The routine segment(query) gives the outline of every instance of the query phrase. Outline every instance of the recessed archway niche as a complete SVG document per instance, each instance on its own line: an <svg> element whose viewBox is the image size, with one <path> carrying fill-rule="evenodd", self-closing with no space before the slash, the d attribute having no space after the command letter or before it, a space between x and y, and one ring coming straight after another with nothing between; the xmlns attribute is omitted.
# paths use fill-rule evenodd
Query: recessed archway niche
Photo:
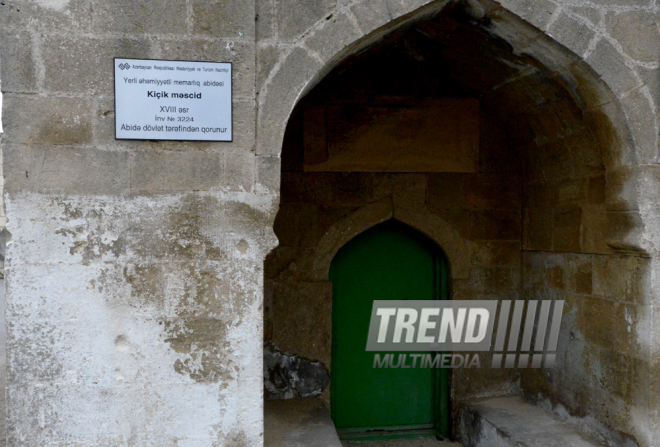
<svg viewBox="0 0 660 447"><path fill-rule="evenodd" d="M637 395L619 395L595 379L589 362L606 360L615 377L622 358L616 341L609 344L593 338L593 321L588 318L595 306L609 306L613 299L603 295L596 280L607 269L620 268L637 271L634 281L640 281L646 266L647 249L640 238L638 221L619 175L637 158L624 117L612 92L584 61L505 9L493 5L478 11L454 2L447 7L428 8L355 43L351 54L344 54L308 78L305 91L288 118L282 144L281 202L274 228L281 244L267 258L265 268L265 339L283 352L319 363L330 371L332 293L327 274L333 255L354 236L393 217L423 232L445 250L451 269L451 299L565 299L569 316L563 326L557 362L572 366L548 371L525 369L465 369L452 372L452 404L455 412L473 398L505 394L523 394L563 404L575 416L588 412L617 431L636 432L629 406L641 405ZM616 413L588 403L610 398ZM626 322L608 320L608 330L619 331ZM327 387L319 397L329 403ZM641 348L630 355L643 360ZM576 334L583 334L580 344L573 343Z"/></svg>

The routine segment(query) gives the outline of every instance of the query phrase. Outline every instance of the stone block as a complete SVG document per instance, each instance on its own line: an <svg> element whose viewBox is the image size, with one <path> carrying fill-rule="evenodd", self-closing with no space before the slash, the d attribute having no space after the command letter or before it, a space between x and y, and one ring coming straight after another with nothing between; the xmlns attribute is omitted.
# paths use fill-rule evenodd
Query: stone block
<svg viewBox="0 0 660 447"><path fill-rule="evenodd" d="M649 326L641 321L646 311L642 305L623 303L618 306L614 321L614 325L611 339L612 341L612 350L619 354L621 354L635 358L645 358L648 354L643 345L639 343L639 340L648 336Z"/></svg>
<svg viewBox="0 0 660 447"><path fill-rule="evenodd" d="M184 260L230 260L235 261L234 269L245 265L245 260L241 258L240 246L246 254L255 247L253 235L248 234L247 225L242 229L235 227L224 213L223 204L214 194L191 193L191 194L173 196L168 200L163 200L164 196L138 201L130 207L137 211L152 207L154 202L159 204L156 214L140 212L140 217L133 218L131 227L122 235L127 245L126 250L137 263L136 271L143 283L143 294L154 293L154 300L160 300L160 288L166 286L159 278L167 278L174 274L181 277L182 273L176 272L176 266L159 265L159 263L142 265L143 260L161 259ZM241 239L245 240L245 244L240 244Z"/></svg>
<svg viewBox="0 0 660 447"><path fill-rule="evenodd" d="M568 273L568 289L573 293L591 295L593 290L593 267L592 269L593 260L593 256L577 255L571 257L569 260L567 275Z"/></svg>
<svg viewBox="0 0 660 447"><path fill-rule="evenodd" d="M180 192L205 191L224 186L224 166L222 154L197 150L190 150L186 152L179 152L155 150L140 150L135 153L132 163L131 176L131 189L136 192L145 193Z"/></svg>
<svg viewBox="0 0 660 447"><path fill-rule="evenodd" d="M579 56L584 55L591 41L595 37L595 32L588 27L584 22L579 21L565 13L562 12L557 19L553 22L548 31L549 35L575 53Z"/></svg>
<svg viewBox="0 0 660 447"><path fill-rule="evenodd" d="M115 140L115 107L114 98L103 98L96 101L96 110L94 115L93 128L94 144L100 148L112 148L114 149L121 148L125 149L133 147L146 146L153 144L153 142L144 140L140 141L134 140Z"/></svg>
<svg viewBox="0 0 660 447"><path fill-rule="evenodd" d="M481 106L480 113L479 164L479 170L483 173L496 173L500 174L511 172L520 172L521 166L520 154L525 152L525 148L521 147L519 151L511 151L512 143L503 126L491 112Z"/></svg>
<svg viewBox="0 0 660 447"><path fill-rule="evenodd" d="M586 200L588 188L588 180L583 178L576 179L572 179L561 183L557 185L552 185L552 188L556 190L557 204L564 205L570 204L577 205L584 203Z"/></svg>
<svg viewBox="0 0 660 447"><path fill-rule="evenodd" d="M320 205L359 206L368 202L371 197L371 185L372 177L364 175L360 173L326 173L317 177L312 174L304 176L308 196L313 197L313 202ZM414 191L420 191L416 187Z"/></svg>
<svg viewBox="0 0 660 447"><path fill-rule="evenodd" d="M225 146L230 145L245 151L255 152L256 125L255 125L257 117L256 105L254 99L249 99L241 100L235 99L233 102L233 139L232 143L220 142L212 145L220 150L224 150Z"/></svg>
<svg viewBox="0 0 660 447"><path fill-rule="evenodd" d="M521 195L519 179L512 176L508 176L504 177L496 174L479 174L475 175L465 175L462 190L462 205L464 209L477 210L515 209L519 210L521 206Z"/></svg>
<svg viewBox="0 0 660 447"><path fill-rule="evenodd" d="M235 2L228 0L223 0L210 2L206 0L192 0L193 18L193 31L195 34L218 38L250 39L254 36L255 30L255 12L254 3Z"/></svg>
<svg viewBox="0 0 660 447"><path fill-rule="evenodd" d="M608 210L615 211L635 210L638 209L638 201L639 199L638 192L645 190L638 185L643 180L637 168L629 168L621 167L614 169L608 169L606 175L606 202L608 206Z"/></svg>
<svg viewBox="0 0 660 447"><path fill-rule="evenodd" d="M3 125L4 129L3 142L7 143L30 144L61 144L65 145L78 144L88 144L92 142L92 117L94 108L90 100L79 98L53 97L41 97L24 95L4 94L4 111L12 110L10 114L5 112Z"/></svg>
<svg viewBox="0 0 660 447"><path fill-rule="evenodd" d="M2 57L0 65L1 72L0 77L3 92L10 92L14 93L25 92L34 92L38 91L36 69L33 57L33 45L31 37L29 33L25 31L16 31L9 28L4 28L0 27L0 53ZM1 9L7 6L0 6Z"/></svg>
<svg viewBox="0 0 660 447"><path fill-rule="evenodd" d="M257 46L257 55L256 82L258 92L262 91L272 71L283 55L283 49L275 45L259 43Z"/></svg>
<svg viewBox="0 0 660 447"><path fill-rule="evenodd" d="M510 393L519 387L518 383L520 379L520 370L514 369L494 369L484 367L484 365L490 365L492 361L492 354L488 352L479 353L481 368L461 368L452 370L452 396L455 402L468 402L478 396L489 395L505 395ZM445 446L441 447L457 447L464 444L444 442Z"/></svg>
<svg viewBox="0 0 660 447"><path fill-rule="evenodd" d="M651 68L640 66L636 68L638 74L641 78L645 86L648 87L650 93L656 105L656 114L660 114L660 68Z"/></svg>
<svg viewBox="0 0 660 447"><path fill-rule="evenodd" d="M607 244L616 251L636 256L648 256L650 252L654 251L652 244L645 232L645 219L639 211L612 211L608 209L607 213L609 232L607 240Z"/></svg>
<svg viewBox="0 0 660 447"><path fill-rule="evenodd" d="M325 109L321 107L306 110L304 116L305 171L368 172L474 172L478 169L479 147L479 128L478 101L471 99L442 98L428 101L418 101L415 106L403 107L399 106L379 107L356 105L330 105ZM419 127L414 131L402 131L410 127L410 122ZM327 122L327 139L324 134Z"/></svg>
<svg viewBox="0 0 660 447"><path fill-rule="evenodd" d="M259 109L258 124L260 131L259 139L257 143L257 154L280 154L282 147L282 143L285 127L294 105L303 89L314 75L321 69L321 63L302 48L295 48L282 62L277 72L273 76L271 80L265 87L259 97L260 105Z"/></svg>
<svg viewBox="0 0 660 447"><path fill-rule="evenodd" d="M306 45L310 50L315 52L323 61L330 61L348 47L352 43L362 37L361 31L357 29L347 14L340 12L335 12L330 19L324 21L321 28L315 30L306 40Z"/></svg>
<svg viewBox="0 0 660 447"><path fill-rule="evenodd" d="M409 208L424 209L425 205L426 195L427 175L418 173L395 173L391 175L393 198L393 205L394 209L401 208Z"/></svg>
<svg viewBox="0 0 660 447"><path fill-rule="evenodd" d="M640 164L650 164L655 163L658 157L658 117L647 95L646 87L635 90L621 99L621 103L623 110L627 117L635 145L636 154Z"/></svg>
<svg viewBox="0 0 660 447"><path fill-rule="evenodd" d="M503 0L499 3L504 7L541 30L545 30L553 14L557 8L557 5L548 0L524 0L520 1L510 0Z"/></svg>
<svg viewBox="0 0 660 447"><path fill-rule="evenodd" d="M332 309L332 287L330 282L310 282L306 283L280 283L273 292L273 342L284 352L313 360L321 361L326 367L330 367L330 352L332 336L332 325L331 321Z"/></svg>
<svg viewBox="0 0 660 447"><path fill-rule="evenodd" d="M461 209L463 192L462 190L463 178L470 175L455 173L429 173L427 177L426 196L426 205L432 211L451 209Z"/></svg>
<svg viewBox="0 0 660 447"><path fill-rule="evenodd" d="M392 17L388 9L387 3L380 0L365 0L363 1L354 3L349 7L351 12L355 17L362 33L367 34L379 28L390 21Z"/></svg>
<svg viewBox="0 0 660 447"><path fill-rule="evenodd" d="M524 289L538 290L544 287L543 282L543 273L546 253L534 251L521 251L522 263L523 281L522 285Z"/></svg>
<svg viewBox="0 0 660 447"><path fill-rule="evenodd" d="M620 302L644 304L649 301L651 288L651 275L649 269L649 260L644 258L613 256L597 256L594 261L593 270L593 294L604 297Z"/></svg>
<svg viewBox="0 0 660 447"><path fill-rule="evenodd" d="M57 145L53 146L31 146L7 144L4 146L5 190L9 195L24 192L118 195L129 193L129 155L125 152L112 152L93 149Z"/></svg>
<svg viewBox="0 0 660 447"><path fill-rule="evenodd" d="M618 353L606 349L599 352L599 361L600 369L602 373L599 383L610 395L630 401L632 397L631 393L633 389L634 377L633 371L634 361L631 356Z"/></svg>
<svg viewBox="0 0 660 447"><path fill-rule="evenodd" d="M328 21L333 19L333 11L336 6L336 0L320 0L312 2L301 0L278 0L276 4L277 30L277 34L280 41L291 41L296 39L318 22L322 20Z"/></svg>
<svg viewBox="0 0 660 447"><path fill-rule="evenodd" d="M548 251L552 250L553 230L553 210L550 208L529 208L525 210L523 230L523 248L526 250L533 250Z"/></svg>
<svg viewBox="0 0 660 447"><path fill-rule="evenodd" d="M575 6L571 7L566 8L576 15L580 17L584 22L595 26L600 24L601 18L601 11L597 7L593 6Z"/></svg>
<svg viewBox="0 0 660 447"><path fill-rule="evenodd" d="M511 116L515 116L526 112L530 109L538 107L535 91L525 79L517 79L506 84L497 89L486 92L482 99L483 107L497 112L497 116L501 122L508 122ZM514 139L519 135L509 135ZM523 134L522 139L524 141L527 135Z"/></svg>
<svg viewBox="0 0 660 447"><path fill-rule="evenodd" d="M432 0L387 0L388 8L393 19L396 19L407 14L413 13L424 6L432 3ZM437 11L441 10L449 1L442 1L434 5L434 10Z"/></svg>
<svg viewBox="0 0 660 447"><path fill-rule="evenodd" d="M274 15L275 7L275 0L255 0L256 18L256 41L261 42L274 38L275 17Z"/></svg>
<svg viewBox="0 0 660 447"><path fill-rule="evenodd" d="M634 171L637 175L633 179L637 181L633 184L638 184L637 196L639 205L643 206L643 204L654 204L660 202L657 192L660 188L660 166L654 164L640 167Z"/></svg>
<svg viewBox="0 0 660 447"><path fill-rule="evenodd" d="M635 76L634 71L627 67L623 57L611 43L604 39L601 39L596 46L592 53L587 57L586 61L603 79L617 97L622 95L633 89L641 86L641 82Z"/></svg>
<svg viewBox="0 0 660 447"><path fill-rule="evenodd" d="M507 267L490 267L481 270L480 278L481 290L487 291L488 293L509 291L518 289L518 283L519 285L518 270ZM474 269L478 271L481 269Z"/></svg>
<svg viewBox="0 0 660 447"><path fill-rule="evenodd" d="M535 40L530 42L529 45L520 51L525 54L529 55L539 61L545 68L551 72L557 72L561 73L568 72L575 62L582 60L570 51L563 45L546 34L542 34Z"/></svg>
<svg viewBox="0 0 660 447"><path fill-rule="evenodd" d="M92 2L88 0L73 0L52 2L48 1L35 1L5 0L0 6L0 29L24 27L29 26L59 32L66 31L89 32L91 28L92 12Z"/></svg>
<svg viewBox="0 0 660 447"><path fill-rule="evenodd" d="M606 193L607 187L606 178L604 174L588 178L587 202L591 204L604 204L606 201Z"/></svg>
<svg viewBox="0 0 660 447"><path fill-rule="evenodd" d="M558 199L559 193L558 188L554 185L549 184L545 183L529 183L525 185L524 192L525 196L523 202L525 208L552 208L558 203L559 197Z"/></svg>
<svg viewBox="0 0 660 447"><path fill-rule="evenodd" d="M233 150L227 150L224 156L223 178L218 182L218 186L225 190L234 191L241 191L250 192L254 191L256 172L256 158L254 154L250 152L237 149Z"/></svg>
<svg viewBox="0 0 660 447"><path fill-rule="evenodd" d="M20 277L38 272L38 277L43 274L36 268L30 270L30 266L56 263L63 267L50 275L50 282L33 289L29 282L38 282L32 276L28 276L27 287L20 290L22 296L27 290L36 290L42 296L48 292L38 288L51 289L54 297L58 296L61 282L58 275L71 274L78 279L84 276L76 266L105 263L109 268L112 262L125 255L124 234L125 222L119 218L113 222L108 216L126 215L126 207L125 197L97 194L94 200L89 200L90 195L38 194L19 194L9 196L7 212L10 216L9 229L16 244L11 246L7 258L9 268L14 269L17 280L12 286L25 286ZM42 301L35 299L31 305L37 309ZM25 263L27 271L20 270ZM117 288L114 292L121 294L121 289ZM120 201L123 205L114 207ZM110 267L108 273L114 270Z"/></svg>
<svg viewBox="0 0 660 447"><path fill-rule="evenodd" d="M536 168L541 170L544 178L554 182L567 182L576 176L575 172L578 165L571 160L569 149L566 145L565 141L560 139L555 141L550 141L539 148L538 157L532 157L532 163L534 163ZM535 178L535 180L540 180L540 178Z"/></svg>
<svg viewBox="0 0 660 447"><path fill-rule="evenodd" d="M114 57L137 58L143 59L151 57L151 47L146 40L127 38L114 38L102 39L85 36L43 35L42 52L44 60L45 74L44 88L52 92L62 92L89 95L95 94L103 96L112 96L114 92Z"/></svg>
<svg viewBox="0 0 660 447"><path fill-rule="evenodd" d="M563 262L556 262L557 258L555 256L554 262L548 262L547 259L543 269L543 280L542 284L544 289L550 289L563 290L566 285L566 278L567 274L566 270L565 259L559 259Z"/></svg>
<svg viewBox="0 0 660 447"><path fill-rule="evenodd" d="M530 26L520 21L520 17L508 9L502 8L496 8L489 13L488 17L492 21L489 27L493 34L509 43L513 48L516 53L523 49L528 47L531 43L540 38L543 32L534 26Z"/></svg>
<svg viewBox="0 0 660 447"><path fill-rule="evenodd" d="M180 60L209 61L228 62L232 63L232 93L234 99L248 99L253 100L255 85L255 44L245 40L220 40L188 39L182 40L164 39L159 42L159 57L163 59Z"/></svg>
<svg viewBox="0 0 660 447"><path fill-rule="evenodd" d="M93 31L100 33L111 32L134 34L187 34L187 7L186 2L171 0L160 1L156 4L147 0L116 0L110 1L94 0Z"/></svg>
<svg viewBox="0 0 660 447"><path fill-rule="evenodd" d="M586 341L602 348L607 349L611 349L612 345L612 333L614 329L614 323L618 309L618 304L611 300L584 296L579 304L575 321L576 329L584 335Z"/></svg>
<svg viewBox="0 0 660 447"><path fill-rule="evenodd" d="M528 117L530 125L537 139L537 144L541 145L546 142L552 142L568 135L576 120L561 120L555 110L556 108L561 109L561 107L555 104L546 104L528 112ZM539 95L537 100L542 101L542 98L549 98L544 95ZM570 100L565 103L571 104Z"/></svg>
<svg viewBox="0 0 660 447"><path fill-rule="evenodd" d="M582 251L586 253L594 253L607 254L611 253L611 249L607 246L607 238L609 234L609 223L605 206L596 204L596 205L588 204L583 206L583 214L582 218L583 222L582 237Z"/></svg>
<svg viewBox="0 0 660 447"><path fill-rule="evenodd" d="M501 42L495 41L491 38L475 32L470 27L462 26L451 34L447 46L441 47L439 53L444 63L449 67L460 67L454 75L456 79L460 79L460 84L465 88L477 91L487 91L503 84L510 80L520 76L520 61L510 54L510 49ZM492 55L491 57L481 57L485 53Z"/></svg>
<svg viewBox="0 0 660 447"><path fill-rule="evenodd" d="M263 188L264 191L268 191L279 195L280 187L280 183L281 169L280 171L281 159L277 156L257 156L256 162L257 176L256 183L257 181L257 186Z"/></svg>
<svg viewBox="0 0 660 447"><path fill-rule="evenodd" d="M482 211L467 211L463 214L463 218L468 220L468 222L462 221L457 222L459 231L464 234L460 227L467 227L470 240L519 240L521 235L521 217L519 210L484 210Z"/></svg>
<svg viewBox="0 0 660 447"><path fill-rule="evenodd" d="M489 266L520 266L521 262L521 249L520 242L516 241L490 241L485 244L478 246L475 250L473 262Z"/></svg>
<svg viewBox="0 0 660 447"><path fill-rule="evenodd" d="M620 44L625 54L631 58L638 61L648 63L657 62L660 58L660 47L657 45L660 40L660 32L657 27L660 23L660 16L645 10L631 10L629 11L618 11L608 14L605 21L608 33L612 37Z"/></svg>
<svg viewBox="0 0 660 447"><path fill-rule="evenodd" d="M593 100L595 101L610 98L610 102L596 106L584 114L584 116L600 148L607 147L607 151L601 151L602 163L607 167L632 166L637 165L635 150L627 120L619 102L615 100L611 92L605 84L601 83L599 94L593 94L593 90L587 97L583 96L588 107L593 107L587 102ZM583 88L582 92L589 91Z"/></svg>
<svg viewBox="0 0 660 447"><path fill-rule="evenodd" d="M578 207L556 208L554 212L553 233L553 250L560 251L577 253L581 251L581 231L583 216L582 208Z"/></svg>

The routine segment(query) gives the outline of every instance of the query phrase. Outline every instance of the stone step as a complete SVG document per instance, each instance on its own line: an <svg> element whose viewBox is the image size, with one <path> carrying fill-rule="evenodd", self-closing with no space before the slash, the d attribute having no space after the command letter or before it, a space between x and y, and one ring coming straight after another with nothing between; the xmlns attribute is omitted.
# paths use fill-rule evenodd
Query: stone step
<svg viewBox="0 0 660 447"><path fill-rule="evenodd" d="M303 398L301 399L275 400L265 402L264 413L264 447L342 447L334 425L331 419L329 411L321 400L316 398Z"/></svg>
<svg viewBox="0 0 660 447"><path fill-rule="evenodd" d="M526 402L521 397L500 397L476 401L467 406L461 413L459 424L460 439L465 447L601 447L602 445L585 437L574 429L540 408Z"/></svg>

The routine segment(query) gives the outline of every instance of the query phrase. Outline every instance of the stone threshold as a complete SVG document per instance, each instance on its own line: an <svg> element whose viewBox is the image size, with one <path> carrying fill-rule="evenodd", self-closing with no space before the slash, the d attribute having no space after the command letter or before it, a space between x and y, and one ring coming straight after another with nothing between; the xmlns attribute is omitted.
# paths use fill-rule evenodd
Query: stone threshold
<svg viewBox="0 0 660 447"><path fill-rule="evenodd" d="M300 399L275 400L265 401L264 410L264 447L342 447L333 422L330 417L330 413L323 402L316 398L302 398Z"/></svg>
<svg viewBox="0 0 660 447"><path fill-rule="evenodd" d="M461 411L459 425L460 439L466 447L599 447L603 445L587 438L576 430L535 405L525 402L521 397L505 397L491 398L471 402Z"/></svg>

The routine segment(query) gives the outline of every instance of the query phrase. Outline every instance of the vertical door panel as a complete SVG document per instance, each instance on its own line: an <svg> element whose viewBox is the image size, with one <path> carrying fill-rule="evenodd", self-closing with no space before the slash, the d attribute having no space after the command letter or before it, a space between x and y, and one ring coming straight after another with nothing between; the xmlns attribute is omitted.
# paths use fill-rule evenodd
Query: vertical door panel
<svg viewBox="0 0 660 447"><path fill-rule="evenodd" d="M442 255L437 247L428 239L414 230L396 221L390 221L366 231L349 242L338 252L331 266L331 279L333 283L333 318L332 383L331 395L333 419L338 429L363 429L436 427L443 418L441 411L447 407L441 403L444 393L437 389L446 385L436 370L425 368L373 368L374 353L365 350L373 300L436 300L442 298ZM408 353L408 365L411 360Z"/></svg>

